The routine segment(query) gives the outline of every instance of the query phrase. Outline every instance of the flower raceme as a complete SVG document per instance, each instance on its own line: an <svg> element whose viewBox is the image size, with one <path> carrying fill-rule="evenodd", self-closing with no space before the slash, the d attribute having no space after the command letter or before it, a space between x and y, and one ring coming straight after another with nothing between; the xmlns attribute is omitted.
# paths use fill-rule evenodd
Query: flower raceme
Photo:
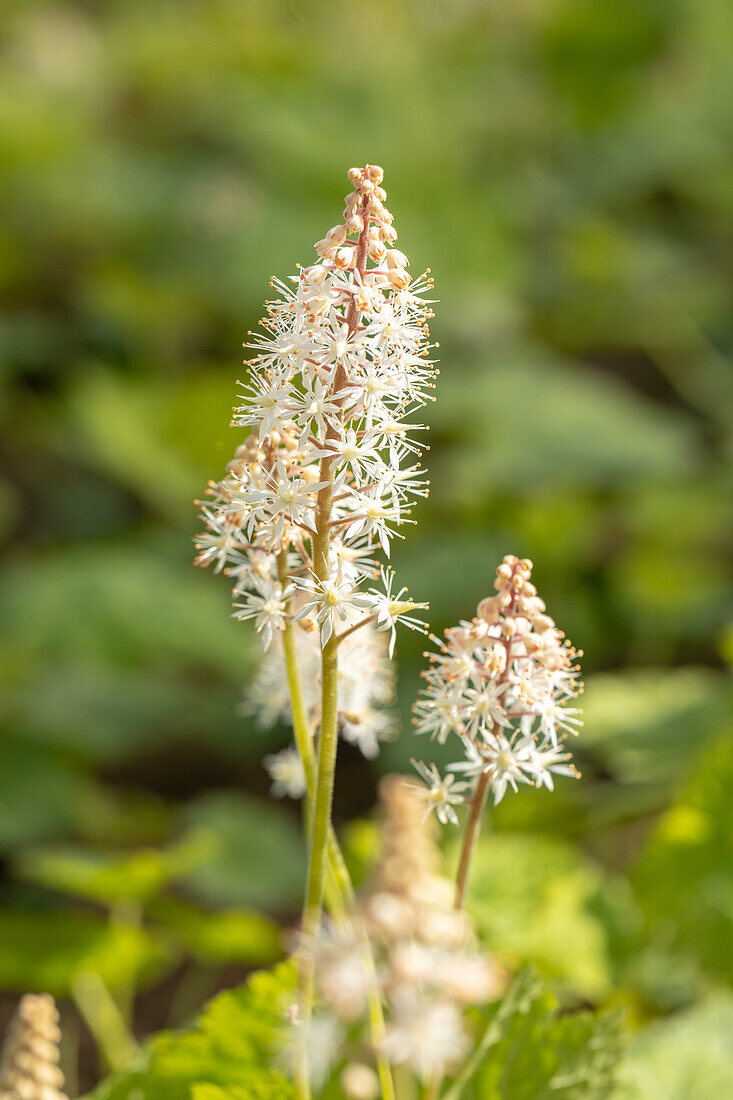
<svg viewBox="0 0 733 1100"><path fill-rule="evenodd" d="M367 993L374 982L387 1007L384 1034L377 1047L391 1064L404 1066L425 1083L453 1069L471 1049L466 1008L496 999L502 993L506 978L493 960L478 950L471 919L451 906L451 884L438 873L439 853L432 829L424 820L418 786L396 775L383 778L379 791L383 812L380 859L370 882L359 891L349 924L322 932L316 947L318 983L323 1006L350 1028L352 1039L367 1013ZM365 965L364 934L371 945L376 966ZM330 1057L342 1053L334 1047Z"/></svg>
<svg viewBox="0 0 733 1100"><path fill-rule="evenodd" d="M293 752L267 760L276 794L309 795L308 864L297 970L296 1040L292 1075L298 1100L310 1100L309 1050L315 986L312 948L320 928L327 866L331 868L340 908L346 895L342 862L330 821L338 737L348 735L370 753L389 722L381 706L388 676L365 691L344 682L350 666L347 656L369 648L379 666L385 648L391 658L397 622L424 630L412 613L428 605L414 603L404 589L394 592L392 571L378 570L377 554L390 555L392 541L410 519L412 500L427 494L416 413L430 398L433 375L427 321L433 315L424 294L433 286L427 274L411 281L405 255L394 247L396 237L379 167L369 165L349 171L353 190L347 197L342 222L316 244L318 260L288 280L270 282L277 295L248 347L255 352L232 423L249 431L220 482L211 484L202 512L206 530L197 539L198 564L211 565L233 578L236 618L251 619L266 648L282 652L300 768ZM301 661L318 666L316 699L303 684ZM387 1095L393 1095L388 1065L380 1055L376 1063ZM370 993L370 1017L376 1029L383 1012L377 993ZM264 693L267 718L279 710ZM318 725L317 762L311 740Z"/></svg>
<svg viewBox="0 0 733 1100"><path fill-rule="evenodd" d="M424 294L433 286L427 274L411 281L405 255L394 247L396 236L379 167L369 165L348 173L354 189L347 197L343 223L331 229L316 246L319 259L287 281L271 280L278 297L268 303L261 329L247 346L256 352L232 423L250 431L228 466L225 478L209 487L210 500L201 507L205 530L197 539L198 564L211 565L233 577L237 618L252 619L266 649L290 621L319 636L321 646L367 621L393 641L396 621L422 627L409 613L426 605L411 602L404 591L393 597L391 574L377 572L374 554L380 551L389 557L391 542L410 519L410 501L427 493L427 483L418 459L422 448L413 414L429 399L434 376L426 321L433 315Z"/></svg>
<svg viewBox="0 0 733 1100"><path fill-rule="evenodd" d="M435 810L440 820L457 822L455 807L471 798L479 777L487 777L496 803L500 802L509 786L516 792L520 783L553 788L554 775L578 776L564 743L568 733L576 734L581 724L579 709L567 704L582 690L576 652L550 617L531 580L532 562L508 555L496 571L495 594L481 601L475 618L446 631L445 643L434 638L441 651L430 655L430 668L423 674L427 685L413 708L416 733L425 733L444 744L450 735L459 737L466 758L449 766L450 774L442 778L435 766L415 765L425 784L422 794L428 810Z"/></svg>

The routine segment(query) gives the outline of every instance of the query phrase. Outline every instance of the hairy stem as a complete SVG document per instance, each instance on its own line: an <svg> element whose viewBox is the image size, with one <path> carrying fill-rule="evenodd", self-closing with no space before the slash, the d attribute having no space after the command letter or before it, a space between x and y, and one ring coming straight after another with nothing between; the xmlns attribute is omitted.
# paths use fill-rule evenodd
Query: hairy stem
<svg viewBox="0 0 733 1100"><path fill-rule="evenodd" d="M337 670L337 642L332 637L322 652L322 714L315 796L312 808L312 820L308 875L302 921L302 943L298 961L299 1033L296 1049L295 1087L297 1100L308 1100L310 1093L308 1069L308 1041L314 994L314 945L320 926L334 780L338 731Z"/></svg>
<svg viewBox="0 0 733 1100"><path fill-rule="evenodd" d="M316 793L316 758L303 698L293 626L288 623L283 632L283 644L291 704L295 740L304 768L307 790L307 822L311 821L311 809ZM326 898L330 912L337 923L343 923L345 912L354 903L354 888L333 828L329 823L327 846L327 859ZM381 997L377 987L375 970L370 945L365 941L364 966L370 976L369 1011L370 1029L373 1046L377 1048L385 1033L384 1015ZM377 1054L376 1063L382 1091L383 1100L394 1100L395 1095L390 1067L386 1060ZM278 556L278 570L279 578L284 587L288 580L285 554Z"/></svg>
<svg viewBox="0 0 733 1100"><path fill-rule="evenodd" d="M478 781L471 805L464 835L460 859L456 880L454 907L459 910L463 908L470 875L471 866L480 831L482 816L490 784L490 772L483 772Z"/></svg>
<svg viewBox="0 0 733 1100"><path fill-rule="evenodd" d="M310 727L304 703L295 642L295 629L292 624L287 624L282 632L284 655L292 712L294 737L304 770L307 790L306 809L307 835L311 830L311 811L316 789L317 763ZM328 867L327 898L330 910L335 920L342 920L344 907L353 900L353 888L333 827L328 828ZM285 552L278 555L278 574L284 588L288 580L286 557Z"/></svg>

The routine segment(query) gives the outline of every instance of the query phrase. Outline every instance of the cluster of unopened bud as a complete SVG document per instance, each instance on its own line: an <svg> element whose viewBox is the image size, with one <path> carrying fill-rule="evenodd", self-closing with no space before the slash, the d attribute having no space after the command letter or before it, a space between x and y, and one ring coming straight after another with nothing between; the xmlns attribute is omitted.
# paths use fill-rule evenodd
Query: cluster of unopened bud
<svg viewBox="0 0 733 1100"><path fill-rule="evenodd" d="M360 251L364 261L368 257L377 267L369 272L358 292L360 299L356 304L363 310L368 310L370 289L387 286L397 290L405 290L411 281L405 269L409 262L404 253L393 247L397 237L392 215L385 206L387 195L382 185L383 170L377 165L367 165L363 168L351 168L348 175L355 189L345 197L344 222L331 228L315 247L318 254L324 261L341 270L348 271L358 268ZM351 237L358 237L358 242L350 241Z"/></svg>
<svg viewBox="0 0 733 1100"><path fill-rule="evenodd" d="M469 624L463 624L446 632L452 644L469 646L486 637L488 627L499 624L505 640L523 643L527 655L533 657L537 663L551 670L568 666L571 657L583 655L573 650L564 643L565 636L546 611L546 603L538 596L536 587L531 580L533 564L529 559L520 559L513 555L506 555L498 568L494 586L497 595L484 598L478 605L476 618ZM506 658L498 648L494 654L496 662L500 665Z"/></svg>
<svg viewBox="0 0 733 1100"><path fill-rule="evenodd" d="M47 994L28 994L22 998L4 1041L0 1063L0 1100L67 1100L62 1090L64 1078L59 1065L59 1043L61 1034L58 1022L59 1017L53 998Z"/></svg>

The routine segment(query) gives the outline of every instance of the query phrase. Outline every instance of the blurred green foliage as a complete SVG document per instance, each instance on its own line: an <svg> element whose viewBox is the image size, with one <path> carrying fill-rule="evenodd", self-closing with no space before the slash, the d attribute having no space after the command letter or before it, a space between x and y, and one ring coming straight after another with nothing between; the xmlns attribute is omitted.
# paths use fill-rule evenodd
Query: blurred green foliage
<svg viewBox="0 0 733 1100"><path fill-rule="evenodd" d="M302 862L297 809L267 802L261 755L288 740L285 729L264 734L237 709L257 655L250 632L230 619L227 585L190 569L193 503L239 442L227 427L245 332L256 324L271 272L289 273L338 217L351 163L382 163L401 242L417 271L430 264L440 300L433 329L442 362L428 461L434 491L394 563L416 598L431 600L434 631L472 613L504 552L530 556L551 612L585 653L587 723L577 748L584 780L504 800L477 865L475 910L487 942L511 963L531 960L570 996L630 1003L636 1020L691 1004L685 1013L642 1032L630 1050L623 1099L661 1091L680 1100L730 1092L730 1066L715 1036L725 1028L733 919L730 716L731 615L729 589L733 324L733 8L724 0L451 0L374 0L367 6L321 0L6 0L0 15L0 684L0 988L70 991L76 975L93 969L116 994L134 980L155 981L176 965L189 975L234 963L268 962L278 954L277 926L297 910ZM369 811L377 773L441 751L414 740L406 729L372 766L344 749L336 805L342 824ZM406 635L399 642L400 706L406 718L416 691L422 639ZM352 864L367 874L372 832L352 825ZM109 918L131 901L142 908L137 924ZM198 1100L218 1098L213 1079Z"/></svg>

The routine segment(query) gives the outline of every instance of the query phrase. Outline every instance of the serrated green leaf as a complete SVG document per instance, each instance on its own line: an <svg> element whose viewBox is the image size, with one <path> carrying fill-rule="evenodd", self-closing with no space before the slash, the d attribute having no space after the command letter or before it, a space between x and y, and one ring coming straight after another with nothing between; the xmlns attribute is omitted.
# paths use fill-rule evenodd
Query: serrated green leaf
<svg viewBox="0 0 733 1100"><path fill-rule="evenodd" d="M484 1032L466 1070L448 1090L445 1099L504 1100L603 1100L611 1095L622 1048L621 1018L617 1012L561 1014L555 999L529 971L518 976L506 998L491 1012Z"/></svg>
<svg viewBox="0 0 733 1100"><path fill-rule="evenodd" d="M130 1070L102 1082L92 1095L93 1100L128 1100L132 1094L139 1100L188 1100L195 1085L199 1087L199 1096L220 1100L230 1096L239 1100L239 1090L259 1100L290 1100L293 1094L291 1085L277 1066L278 1055L287 1039L286 1011L292 995L294 976L291 964L283 964L274 971L256 973L239 989L220 994L207 1006L193 1029L179 1034L161 1033L151 1039L138 1061Z"/></svg>

